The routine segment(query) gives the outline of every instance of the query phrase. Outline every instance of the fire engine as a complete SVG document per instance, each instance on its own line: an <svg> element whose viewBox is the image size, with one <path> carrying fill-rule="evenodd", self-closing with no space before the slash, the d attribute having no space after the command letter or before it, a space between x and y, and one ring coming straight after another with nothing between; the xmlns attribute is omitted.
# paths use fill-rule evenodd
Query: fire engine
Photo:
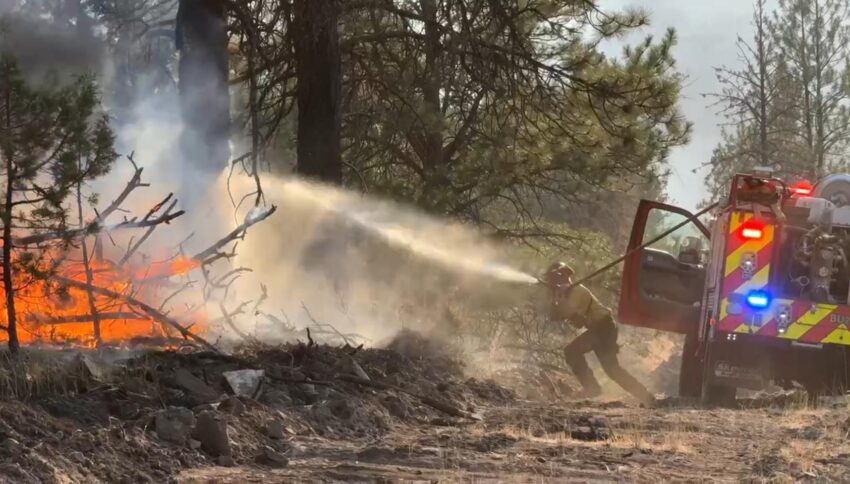
<svg viewBox="0 0 850 484"><path fill-rule="evenodd" d="M850 369L850 223L850 175L830 175L813 185L804 181L788 183L763 170L734 176L728 197L713 208L708 228L697 216L676 206L644 200L638 206L625 259L618 313L620 323L685 334L679 384L680 395L717 403L733 401L738 388L761 389L772 383L789 389L798 384L814 395L835 394L848 388ZM677 221L679 228L657 242L652 236Z"/></svg>

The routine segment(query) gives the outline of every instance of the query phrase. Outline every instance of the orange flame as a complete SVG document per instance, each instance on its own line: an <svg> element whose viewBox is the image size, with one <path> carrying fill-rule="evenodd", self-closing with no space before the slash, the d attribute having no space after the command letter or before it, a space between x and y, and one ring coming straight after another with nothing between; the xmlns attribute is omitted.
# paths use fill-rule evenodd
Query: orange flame
<svg viewBox="0 0 850 484"><path fill-rule="evenodd" d="M45 280L34 279L29 274L15 274L15 303L20 343L55 343L91 347L97 344L88 291L79 288L63 286L50 278ZM198 261L182 257L163 263L157 263L145 268L121 269L103 261L91 261L93 285L121 294L127 294L156 308L164 297L159 293L163 282L171 276L184 274L200 266ZM137 337L170 338L179 336L173 329L164 326L124 301L99 294L93 294L94 304L99 318L100 342L111 344L119 344ZM66 278L85 283L86 277L84 265L80 262L64 262L56 273ZM186 323L193 324L192 331L197 334L203 334L205 319L202 314L193 314L188 318L180 318ZM3 304L0 321L5 328L8 324L5 304ZM0 341L8 341L7 331L0 331ZM0 286L0 295L5 302L5 292Z"/></svg>
<svg viewBox="0 0 850 484"><path fill-rule="evenodd" d="M162 279L185 274L201 266L201 262L189 257L180 256L165 262L155 263L148 267L136 271L135 278L139 280Z"/></svg>

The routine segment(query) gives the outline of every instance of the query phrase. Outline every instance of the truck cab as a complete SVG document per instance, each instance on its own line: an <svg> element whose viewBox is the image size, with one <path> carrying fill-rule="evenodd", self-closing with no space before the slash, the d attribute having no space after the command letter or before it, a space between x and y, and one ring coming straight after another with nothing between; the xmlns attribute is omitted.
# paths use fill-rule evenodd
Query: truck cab
<svg viewBox="0 0 850 484"><path fill-rule="evenodd" d="M719 403L733 400L738 388L761 389L772 383L789 388L797 384L816 394L843 392L847 385L850 338L850 261L850 176L828 177L815 185L800 182L792 185L763 174L738 174L733 178L728 196L713 211L711 220L701 220L682 208L647 200L641 201L636 212L623 272L618 318L624 324L684 334L685 339L679 385L680 395ZM659 239L658 235L678 226L677 230Z"/></svg>

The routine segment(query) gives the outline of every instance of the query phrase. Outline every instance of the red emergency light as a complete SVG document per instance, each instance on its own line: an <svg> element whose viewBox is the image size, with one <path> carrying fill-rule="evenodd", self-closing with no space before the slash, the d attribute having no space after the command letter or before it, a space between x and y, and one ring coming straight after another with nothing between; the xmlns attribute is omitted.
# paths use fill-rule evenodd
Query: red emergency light
<svg viewBox="0 0 850 484"><path fill-rule="evenodd" d="M796 195L802 197L806 197L811 196L813 190L813 186L810 181L804 180L800 180L793 184L790 188L791 192Z"/></svg>
<svg viewBox="0 0 850 484"><path fill-rule="evenodd" d="M740 234L741 237L746 240L758 240L762 238L764 234L764 225L757 221L752 220L747 222L741 227Z"/></svg>

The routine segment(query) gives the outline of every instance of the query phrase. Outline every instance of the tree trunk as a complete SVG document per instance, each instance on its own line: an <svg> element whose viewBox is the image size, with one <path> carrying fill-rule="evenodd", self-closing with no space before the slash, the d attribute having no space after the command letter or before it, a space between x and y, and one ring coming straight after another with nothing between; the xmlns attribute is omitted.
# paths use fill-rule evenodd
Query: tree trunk
<svg viewBox="0 0 850 484"><path fill-rule="evenodd" d="M765 24L764 0L759 0L756 6L757 10L757 23L756 28L759 77L758 85L759 103L759 164L762 166L767 166L771 164L770 155L768 145L768 82L769 82L767 70L768 59L766 49L767 42Z"/></svg>
<svg viewBox="0 0 850 484"><path fill-rule="evenodd" d="M3 280L6 302L8 334L8 345L11 353L17 353L19 349L19 343L17 333L15 301L15 295L12 270L12 249L13 245L12 230L12 207L14 189L15 169L11 154L6 154L6 190L2 216L3 220L3 245L2 249L3 259ZM6 131L11 132L11 94L7 89L5 102L6 106Z"/></svg>
<svg viewBox="0 0 850 484"><path fill-rule="evenodd" d="M812 106L810 85L811 80L809 52L807 48L807 12L804 6L800 11L800 28L801 32L800 43L800 59L802 74L803 116L805 129L804 136L808 151L807 155L809 158L807 161L810 167L816 164L814 157L814 142L813 123Z"/></svg>
<svg viewBox="0 0 850 484"><path fill-rule="evenodd" d="M816 167L815 171L817 178L824 176L825 166L824 139L824 118L825 116L823 102L823 78L824 70L828 68L824 63L822 50L824 41L821 30L823 20L821 13L819 1L814 1L814 38L813 42L814 54L814 59L812 63L814 67L815 83L814 115L815 117L815 141L814 146Z"/></svg>
<svg viewBox="0 0 850 484"><path fill-rule="evenodd" d="M87 291L87 301L91 318L96 346L100 346L102 342L101 335L101 319L96 306L96 301L94 293L89 289ZM89 287L93 285L93 272L91 266L90 255L85 235L82 236L81 243L82 252L86 283ZM76 188L77 205L80 227L85 227L86 225L83 215L81 186L79 183Z"/></svg>
<svg viewBox="0 0 850 484"><path fill-rule="evenodd" d="M214 0L180 0L176 26L176 47L180 51L179 70L179 85L181 108L184 127L181 143L182 153L188 165L205 174L217 174L226 167L230 157L229 139L230 131L230 101L228 81L228 37L226 29L226 10L222 1Z"/></svg>
<svg viewBox="0 0 850 484"><path fill-rule="evenodd" d="M425 180L422 190L422 199L418 202L423 206L436 212L444 212L448 208L442 195L451 184L447 175L444 145L444 117L441 107L442 73L440 62L441 50L437 0L420 0L420 6L424 20L424 74L421 81L422 91L422 106L424 129L424 135L419 143L418 153L422 161L425 174Z"/></svg>
<svg viewBox="0 0 850 484"><path fill-rule="evenodd" d="M294 0L294 25L297 84L298 121L297 140L297 172L308 177L335 184L342 184L342 169L340 139L340 128L341 124L340 105L341 94L339 41L337 28L338 0Z"/></svg>
<svg viewBox="0 0 850 484"><path fill-rule="evenodd" d="M435 170L443 161L443 119L440 100L441 80L439 61L440 53L440 35L438 27L437 9L436 0L420 0L423 16L425 20L425 75L423 87L423 102L425 115L426 131L425 155L423 159L425 166Z"/></svg>

